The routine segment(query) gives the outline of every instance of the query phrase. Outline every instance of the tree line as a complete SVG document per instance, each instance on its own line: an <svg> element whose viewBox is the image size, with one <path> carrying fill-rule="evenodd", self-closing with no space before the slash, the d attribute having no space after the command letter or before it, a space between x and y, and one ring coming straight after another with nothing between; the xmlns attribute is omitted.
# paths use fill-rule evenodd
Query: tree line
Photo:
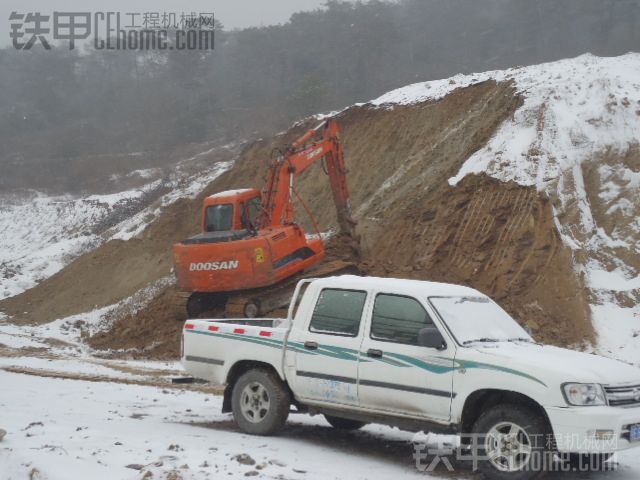
<svg viewBox="0 0 640 480"><path fill-rule="evenodd" d="M350 2L332 0L319 10L295 13L286 24L229 31L218 24L214 51L108 51L89 48L83 51L64 49L17 51L10 47L0 50L0 165L4 173L0 188L29 184L28 178L44 165L64 171L68 158L86 158L87 162L96 161L94 155L127 152L166 152L188 143L220 139L234 140L276 132L305 115L341 108L407 84L464 73L539 63L589 52L600 55L615 55L638 50L640 43L640 0L418 0Z"/></svg>

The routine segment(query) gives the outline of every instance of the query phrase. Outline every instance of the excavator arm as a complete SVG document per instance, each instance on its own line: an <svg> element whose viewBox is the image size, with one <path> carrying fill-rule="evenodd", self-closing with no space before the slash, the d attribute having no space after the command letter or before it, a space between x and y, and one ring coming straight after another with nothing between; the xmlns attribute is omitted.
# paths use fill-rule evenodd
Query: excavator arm
<svg viewBox="0 0 640 480"><path fill-rule="evenodd" d="M338 122L334 120L327 120L298 139L287 148L285 154L276 159L269 176L268 184L263 196L266 216L266 225L273 226L283 224L290 224L294 222L293 190L294 178L301 174L313 164L324 159L331 186L340 232L356 240L355 227L356 223L352 215L349 190L346 178L347 173L344 161L344 156L340 138L340 128Z"/></svg>

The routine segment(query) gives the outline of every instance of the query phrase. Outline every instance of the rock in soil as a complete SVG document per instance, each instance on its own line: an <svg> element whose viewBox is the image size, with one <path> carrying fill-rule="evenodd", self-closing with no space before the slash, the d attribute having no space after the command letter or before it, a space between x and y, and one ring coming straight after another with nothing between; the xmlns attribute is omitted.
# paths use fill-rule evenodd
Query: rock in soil
<svg viewBox="0 0 640 480"><path fill-rule="evenodd" d="M231 458L235 460L239 463L243 465L247 465L252 466L256 464L256 462L252 457L247 454L243 453L244 454L238 454Z"/></svg>

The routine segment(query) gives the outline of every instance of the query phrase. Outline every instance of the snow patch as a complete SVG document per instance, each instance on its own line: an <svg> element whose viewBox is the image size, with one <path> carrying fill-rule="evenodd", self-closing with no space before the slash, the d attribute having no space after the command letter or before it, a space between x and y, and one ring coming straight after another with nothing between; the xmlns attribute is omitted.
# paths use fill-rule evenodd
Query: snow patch
<svg viewBox="0 0 640 480"><path fill-rule="evenodd" d="M174 171L164 179L152 181L140 188L103 195L73 196L51 196L36 192L28 192L20 195L0 196L0 300L23 292L56 273L78 256L111 239L128 240L138 235L159 216L164 208L181 198L193 198L203 190L207 185L232 166L232 161L215 163L194 173L192 163L220 148L233 149L233 144L208 149L180 162ZM152 169L134 172L144 178L151 175Z"/></svg>
<svg viewBox="0 0 640 480"><path fill-rule="evenodd" d="M412 458L411 433L376 425L367 426L362 432L350 433L348 441L358 442L358 437L371 441L406 443L406 462L398 462L370 455L354 455L350 449L322 442L299 440L316 436L346 438L343 434L331 428L322 418L297 415L289 421L289 432L269 439L237 433L228 414L221 414L222 397L204 393L101 382L72 381L15 374L0 370L0 385L11 385L0 398L0 408L4 413L2 427L8 431L0 450L0 473L3 478L28 478L35 469L39 478L53 480L75 478L134 479L149 478L146 472L151 472L154 478L209 479L254 476L261 478L285 478L293 480L323 480L329 477L354 479L429 478L415 470ZM46 409L41 403L46 391ZM237 461L240 454L247 460Z"/></svg>

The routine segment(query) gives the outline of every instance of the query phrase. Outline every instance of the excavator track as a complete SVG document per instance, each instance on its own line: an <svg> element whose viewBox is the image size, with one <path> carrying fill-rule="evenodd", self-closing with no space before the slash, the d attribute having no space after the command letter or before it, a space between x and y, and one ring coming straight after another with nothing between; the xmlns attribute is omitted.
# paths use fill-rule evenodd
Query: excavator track
<svg viewBox="0 0 640 480"><path fill-rule="evenodd" d="M180 292L176 293L176 308L182 308L187 311L189 318L201 318L207 315L219 315L223 313L226 318L254 318L277 312L281 314L285 314L296 285L301 278L317 278L345 274L361 274L356 264L341 260L335 260L323 263L277 284L259 289L235 292L227 294L216 294Z"/></svg>
<svg viewBox="0 0 640 480"><path fill-rule="evenodd" d="M323 263L275 285L259 289L232 294L227 300L225 308L225 318L256 318L280 310L285 310L288 306L296 284L303 278L317 278L345 274L359 274L360 272L356 264L340 260L336 260Z"/></svg>

